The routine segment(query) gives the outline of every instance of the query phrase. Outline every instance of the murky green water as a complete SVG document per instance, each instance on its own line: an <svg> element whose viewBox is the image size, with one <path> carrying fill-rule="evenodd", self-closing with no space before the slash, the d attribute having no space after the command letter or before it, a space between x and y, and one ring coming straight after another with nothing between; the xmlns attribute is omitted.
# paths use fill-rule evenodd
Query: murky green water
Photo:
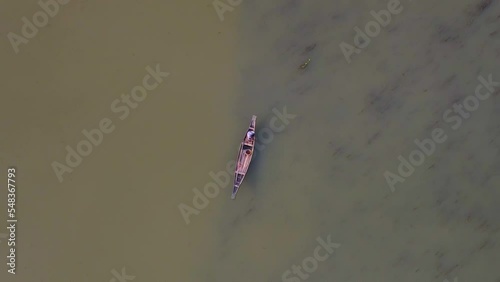
<svg viewBox="0 0 500 282"><path fill-rule="evenodd" d="M354 26L361 27L373 19L369 11L387 9L388 1L342 1L310 3L295 1L245 1L219 19L211 2L113 1L72 1L60 8L42 29L15 53L8 38L0 44L4 57L2 72L4 101L0 113L1 176L5 179L7 166L14 165L18 169L17 216L17 275L8 274L5 263L0 268L1 281L185 281L230 282L261 281L419 281L495 281L500 278L496 270L498 229L498 90L478 106L457 130L452 130L442 113L476 91L478 75L500 77L498 66L498 3L484 4L479 1L401 2L401 11L348 63L338 45L342 42L353 44ZM257 115L259 147L235 202L230 200L231 186L224 183L228 164L236 158L238 145L253 114ZM392 192L383 175L386 170L397 172L399 154L407 158L416 147L412 140L429 138L436 127L442 128L449 138ZM51 163L66 164L66 145L74 149L86 138L81 131L96 129L107 118L114 127L70 173L64 173L60 183ZM20 4L4 3L1 31L5 39L10 31L21 35L22 17L30 18L42 8L35 1ZM328 238L341 245L303 278L295 272L282 279L284 273L314 255L319 240ZM148 66L171 74L148 82L158 82L141 102L132 105L119 99L144 82ZM205 186L218 187L213 198L192 200ZM197 210L185 220L179 209L180 203ZM0 220L6 222L6 192L2 192ZM1 257L7 256L7 241L0 237ZM217 174L222 184L213 180L210 172ZM310 59L306 69L298 68Z"/></svg>

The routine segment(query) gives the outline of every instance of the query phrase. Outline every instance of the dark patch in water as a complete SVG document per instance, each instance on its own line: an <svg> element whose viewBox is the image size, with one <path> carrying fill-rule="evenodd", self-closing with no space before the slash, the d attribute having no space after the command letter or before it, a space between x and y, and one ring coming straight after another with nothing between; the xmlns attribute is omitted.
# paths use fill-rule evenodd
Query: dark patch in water
<svg viewBox="0 0 500 282"><path fill-rule="evenodd" d="M368 145L369 145L375 141L380 135L380 131L379 131L375 133L368 139L367 144Z"/></svg>
<svg viewBox="0 0 500 282"><path fill-rule="evenodd" d="M368 94L366 98L365 106L361 112L362 113L367 111L373 113L377 116L382 117L386 116L387 112L393 109L399 108L401 105L401 100L396 98L394 94L394 89L388 90L384 89L379 91L373 91Z"/></svg>
<svg viewBox="0 0 500 282"><path fill-rule="evenodd" d="M456 43L461 44L461 40L458 32L448 26L444 25L440 25L439 27L438 25L437 32L439 37L439 41L442 43Z"/></svg>
<svg viewBox="0 0 500 282"><path fill-rule="evenodd" d="M473 7L467 12L469 19L467 22L467 25L472 25L475 20L479 17L490 7L493 2L493 0L482 0L482 1Z"/></svg>
<svg viewBox="0 0 500 282"><path fill-rule="evenodd" d="M315 42L314 44L312 44L306 47L303 53L301 54L303 55L308 53L315 49L317 45Z"/></svg>
<svg viewBox="0 0 500 282"><path fill-rule="evenodd" d="M478 4L476 8L478 15L482 14L489 6L490 8L491 2L492 4L493 0L484 0Z"/></svg>
<svg viewBox="0 0 500 282"><path fill-rule="evenodd" d="M306 95L314 88L313 85L309 84L304 84L306 85L300 85L291 89L290 93L292 93L295 95L300 95L298 96Z"/></svg>
<svg viewBox="0 0 500 282"><path fill-rule="evenodd" d="M338 146L340 147L337 147L332 155L332 157L343 157L345 154L345 150L342 146ZM333 141L330 141L329 144L332 145L333 145Z"/></svg>
<svg viewBox="0 0 500 282"><path fill-rule="evenodd" d="M453 81L455 81L455 80L457 76L456 74L453 74L445 80L441 86L443 90L443 88L448 88Z"/></svg>

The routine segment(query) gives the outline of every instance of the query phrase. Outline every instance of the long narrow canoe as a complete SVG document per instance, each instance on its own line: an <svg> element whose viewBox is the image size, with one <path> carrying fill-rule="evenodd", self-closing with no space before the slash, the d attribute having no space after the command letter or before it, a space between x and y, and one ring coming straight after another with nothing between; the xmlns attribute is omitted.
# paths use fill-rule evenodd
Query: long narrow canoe
<svg viewBox="0 0 500 282"><path fill-rule="evenodd" d="M248 129L243 140L240 145L237 159L236 163L234 183L232 192L231 199L235 199L236 195L249 167L254 151L254 147L256 138L255 134L253 138L249 139L247 134L250 130L255 132L256 124L256 120L257 116L253 115Z"/></svg>

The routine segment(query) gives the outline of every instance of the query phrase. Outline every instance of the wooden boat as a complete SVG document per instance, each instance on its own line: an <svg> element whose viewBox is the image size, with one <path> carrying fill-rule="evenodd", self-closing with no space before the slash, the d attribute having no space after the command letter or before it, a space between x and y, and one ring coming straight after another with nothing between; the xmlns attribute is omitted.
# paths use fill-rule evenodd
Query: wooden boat
<svg viewBox="0 0 500 282"><path fill-rule="evenodd" d="M237 159L236 163L234 183L232 192L231 199L235 199L236 195L249 167L254 151L254 147L256 138L255 134L252 139L248 137L248 133L251 131L255 132L256 124L256 120L257 116L253 115L248 129L243 140L240 145Z"/></svg>

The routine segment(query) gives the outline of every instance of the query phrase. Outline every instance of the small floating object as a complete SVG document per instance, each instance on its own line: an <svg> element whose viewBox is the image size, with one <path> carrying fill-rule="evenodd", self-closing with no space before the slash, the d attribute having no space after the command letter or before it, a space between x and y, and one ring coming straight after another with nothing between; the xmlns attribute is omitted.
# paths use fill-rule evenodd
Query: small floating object
<svg viewBox="0 0 500 282"><path fill-rule="evenodd" d="M299 68L300 69L305 69L311 61L311 60L309 57L308 60L302 64Z"/></svg>
<svg viewBox="0 0 500 282"><path fill-rule="evenodd" d="M239 147L238 155L236 163L234 183L233 188L231 199L235 199L236 195L243 180L247 172L254 153L254 147L256 138L255 134L256 122L256 117L257 116L253 115L248 129L246 134L244 138Z"/></svg>

